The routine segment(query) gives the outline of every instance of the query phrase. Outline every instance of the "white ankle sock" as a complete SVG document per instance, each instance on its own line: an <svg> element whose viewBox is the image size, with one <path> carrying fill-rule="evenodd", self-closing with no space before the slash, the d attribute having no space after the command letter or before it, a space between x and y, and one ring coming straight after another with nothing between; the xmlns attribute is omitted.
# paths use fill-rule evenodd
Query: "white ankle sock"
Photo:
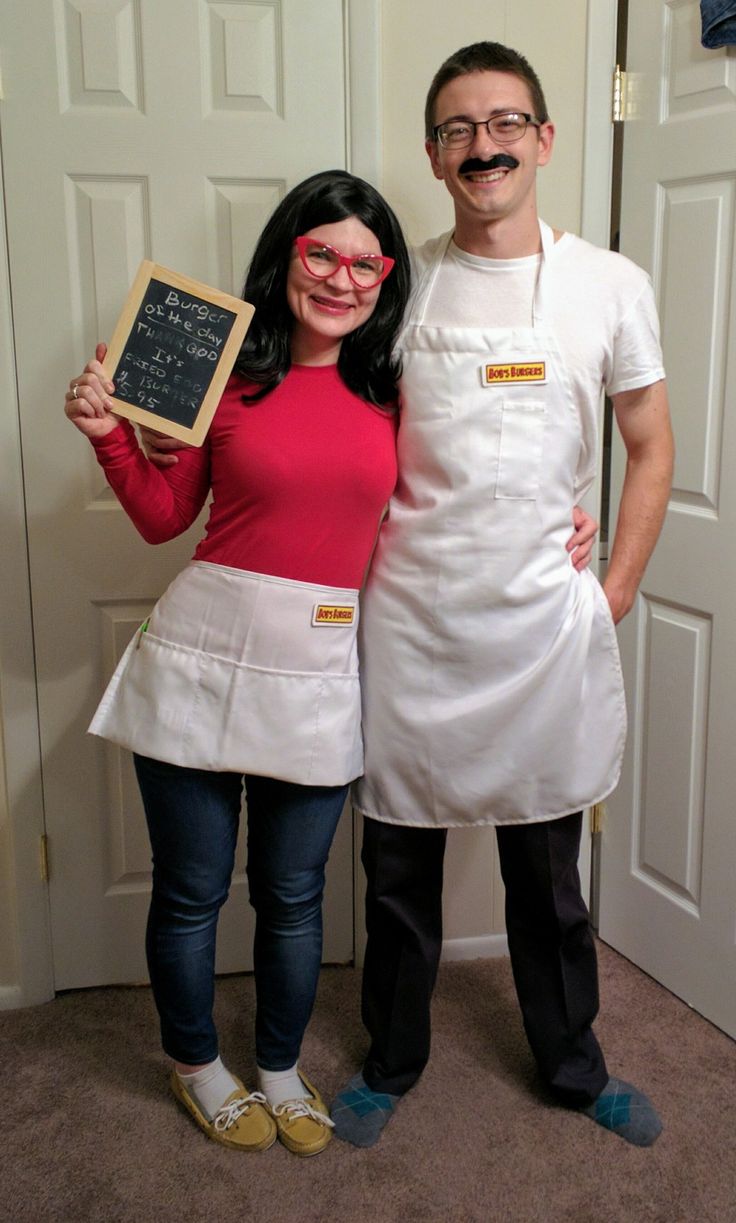
<svg viewBox="0 0 736 1223"><path fill-rule="evenodd" d="M273 1108L287 1100L312 1098L298 1074L298 1062L294 1066L284 1071L271 1071L258 1067L257 1069L259 1088L266 1097L269 1105Z"/></svg>
<svg viewBox="0 0 736 1223"><path fill-rule="evenodd" d="M212 1120L219 1109L232 1092L238 1089L238 1084L218 1056L216 1060L198 1071L188 1074L177 1073L178 1077L208 1119Z"/></svg>

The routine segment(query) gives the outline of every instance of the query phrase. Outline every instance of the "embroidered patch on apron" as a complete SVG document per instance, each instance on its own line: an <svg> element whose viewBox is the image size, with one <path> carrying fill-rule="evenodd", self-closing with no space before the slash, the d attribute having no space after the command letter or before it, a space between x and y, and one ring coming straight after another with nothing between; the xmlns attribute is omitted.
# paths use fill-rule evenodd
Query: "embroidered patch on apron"
<svg viewBox="0 0 736 1223"><path fill-rule="evenodd" d="M486 364L481 367L481 374L483 385L490 386L501 384L524 383L546 383L546 361L527 362L496 364Z"/></svg>
<svg viewBox="0 0 736 1223"><path fill-rule="evenodd" d="M314 609L312 619L312 625L353 625L355 617L355 605L347 605L317 604Z"/></svg>

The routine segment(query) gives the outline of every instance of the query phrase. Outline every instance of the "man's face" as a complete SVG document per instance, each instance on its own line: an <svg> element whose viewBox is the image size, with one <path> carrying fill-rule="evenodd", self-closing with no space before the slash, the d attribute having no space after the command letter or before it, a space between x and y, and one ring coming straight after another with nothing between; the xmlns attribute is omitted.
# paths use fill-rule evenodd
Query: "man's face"
<svg viewBox="0 0 736 1223"><path fill-rule="evenodd" d="M445 149L436 141L427 141L426 146L435 176L443 181L454 200L457 226L461 230L506 217L536 217L536 171L538 166L546 164L551 155L554 133L553 125L549 122L538 128L529 124L523 137L511 144L497 143L484 126L476 127L472 145L461 149ZM440 124L452 119L484 120L505 110L534 114L528 86L518 77L507 72L477 71L455 78L443 87L436 100L434 122ZM496 158L500 159L500 165L493 165Z"/></svg>

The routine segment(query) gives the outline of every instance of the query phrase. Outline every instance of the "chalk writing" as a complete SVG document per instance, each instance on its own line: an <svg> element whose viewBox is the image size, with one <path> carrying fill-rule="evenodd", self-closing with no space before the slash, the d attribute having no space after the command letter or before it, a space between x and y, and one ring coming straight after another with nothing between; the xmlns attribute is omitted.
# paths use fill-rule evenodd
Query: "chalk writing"
<svg viewBox="0 0 736 1223"><path fill-rule="evenodd" d="M192 426L206 394L215 368L237 317L235 313L151 277L112 376L117 397L185 427Z"/></svg>

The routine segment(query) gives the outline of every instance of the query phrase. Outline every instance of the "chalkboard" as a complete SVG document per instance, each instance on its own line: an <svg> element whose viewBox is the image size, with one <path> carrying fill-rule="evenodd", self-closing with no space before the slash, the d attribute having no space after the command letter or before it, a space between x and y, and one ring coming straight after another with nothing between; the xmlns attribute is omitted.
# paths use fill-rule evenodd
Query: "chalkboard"
<svg viewBox="0 0 736 1223"><path fill-rule="evenodd" d="M142 262L111 339L103 367L115 385L112 397L116 413L194 445L201 446L255 310L250 304L149 261Z"/></svg>

